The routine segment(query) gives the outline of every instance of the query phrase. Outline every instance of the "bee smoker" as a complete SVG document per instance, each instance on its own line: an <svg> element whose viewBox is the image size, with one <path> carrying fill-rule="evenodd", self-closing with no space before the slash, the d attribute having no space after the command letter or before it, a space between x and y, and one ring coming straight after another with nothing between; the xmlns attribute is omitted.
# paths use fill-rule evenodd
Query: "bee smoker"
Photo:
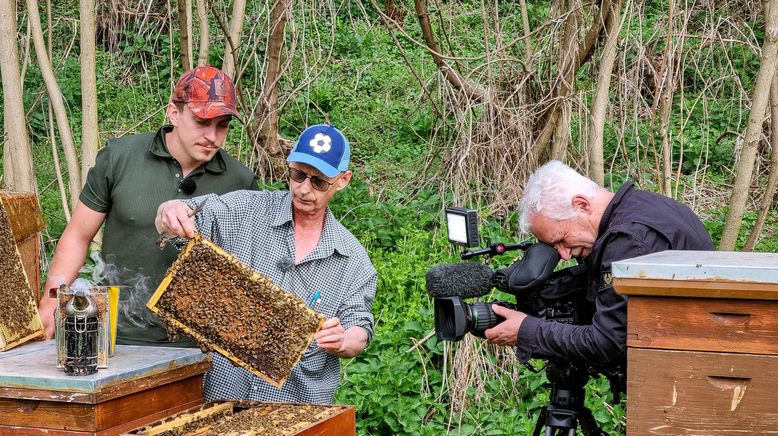
<svg viewBox="0 0 778 436"><path fill-rule="evenodd" d="M88 291L84 290L77 290L73 296L64 307L62 319L62 327L64 351L64 360L63 364L66 375L88 375L97 372L98 361L99 313L97 304Z"/></svg>

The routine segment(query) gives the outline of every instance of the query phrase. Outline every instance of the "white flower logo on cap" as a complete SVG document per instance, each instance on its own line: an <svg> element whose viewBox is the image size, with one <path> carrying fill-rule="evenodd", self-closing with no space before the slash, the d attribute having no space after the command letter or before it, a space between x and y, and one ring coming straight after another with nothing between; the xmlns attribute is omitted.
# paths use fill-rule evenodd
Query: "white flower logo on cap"
<svg viewBox="0 0 778 436"><path fill-rule="evenodd" d="M317 153L324 153L328 152L331 148L331 138L327 135L321 133L317 133L314 137L309 143L312 150Z"/></svg>

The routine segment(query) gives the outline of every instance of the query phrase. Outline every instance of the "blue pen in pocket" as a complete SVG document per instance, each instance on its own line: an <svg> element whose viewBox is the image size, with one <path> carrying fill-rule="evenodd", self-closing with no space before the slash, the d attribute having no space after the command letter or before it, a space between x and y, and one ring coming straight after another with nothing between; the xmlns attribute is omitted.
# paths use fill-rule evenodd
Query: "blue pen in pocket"
<svg viewBox="0 0 778 436"><path fill-rule="evenodd" d="M321 297L321 291L317 289L313 295L308 303L309 307L313 308L319 301Z"/></svg>

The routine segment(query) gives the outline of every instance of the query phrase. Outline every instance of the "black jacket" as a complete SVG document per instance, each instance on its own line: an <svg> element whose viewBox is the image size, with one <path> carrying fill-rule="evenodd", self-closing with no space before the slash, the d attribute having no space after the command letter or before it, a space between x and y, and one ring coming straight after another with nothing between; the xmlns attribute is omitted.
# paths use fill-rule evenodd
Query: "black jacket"
<svg viewBox="0 0 778 436"><path fill-rule="evenodd" d="M626 353L626 328L627 300L625 296L616 293L611 285L611 262L670 249L679 250L715 250L710 237L697 216L686 206L665 196L635 189L631 182L627 182L615 195L605 211L601 220L597 238L590 253L583 261L588 267L588 296L595 306L591 325L575 325L546 321L528 315L520 327L516 353L522 363L531 358L560 358L577 362L585 362L596 367L608 366L624 362Z"/></svg>

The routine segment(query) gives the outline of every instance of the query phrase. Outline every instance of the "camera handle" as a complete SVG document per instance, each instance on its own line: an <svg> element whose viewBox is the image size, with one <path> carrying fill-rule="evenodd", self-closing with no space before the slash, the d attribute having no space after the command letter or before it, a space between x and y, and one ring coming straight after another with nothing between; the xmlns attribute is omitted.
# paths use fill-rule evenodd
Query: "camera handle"
<svg viewBox="0 0 778 436"><path fill-rule="evenodd" d="M474 250L465 250L460 255L461 259L466 260L476 256L494 256L503 254L507 251L520 249L521 250L526 250L534 244L529 241L525 241L515 244L506 244L499 242L489 244L487 247Z"/></svg>
<svg viewBox="0 0 778 436"><path fill-rule="evenodd" d="M574 436L579 423L584 436L604 436L605 434L597 425L592 413L584 404L585 392L585 386L589 378L589 374L587 370L571 363L566 362L548 361L546 367L547 376L551 385L550 404L543 405L532 436L539 436L542 428L546 427L545 436Z"/></svg>

